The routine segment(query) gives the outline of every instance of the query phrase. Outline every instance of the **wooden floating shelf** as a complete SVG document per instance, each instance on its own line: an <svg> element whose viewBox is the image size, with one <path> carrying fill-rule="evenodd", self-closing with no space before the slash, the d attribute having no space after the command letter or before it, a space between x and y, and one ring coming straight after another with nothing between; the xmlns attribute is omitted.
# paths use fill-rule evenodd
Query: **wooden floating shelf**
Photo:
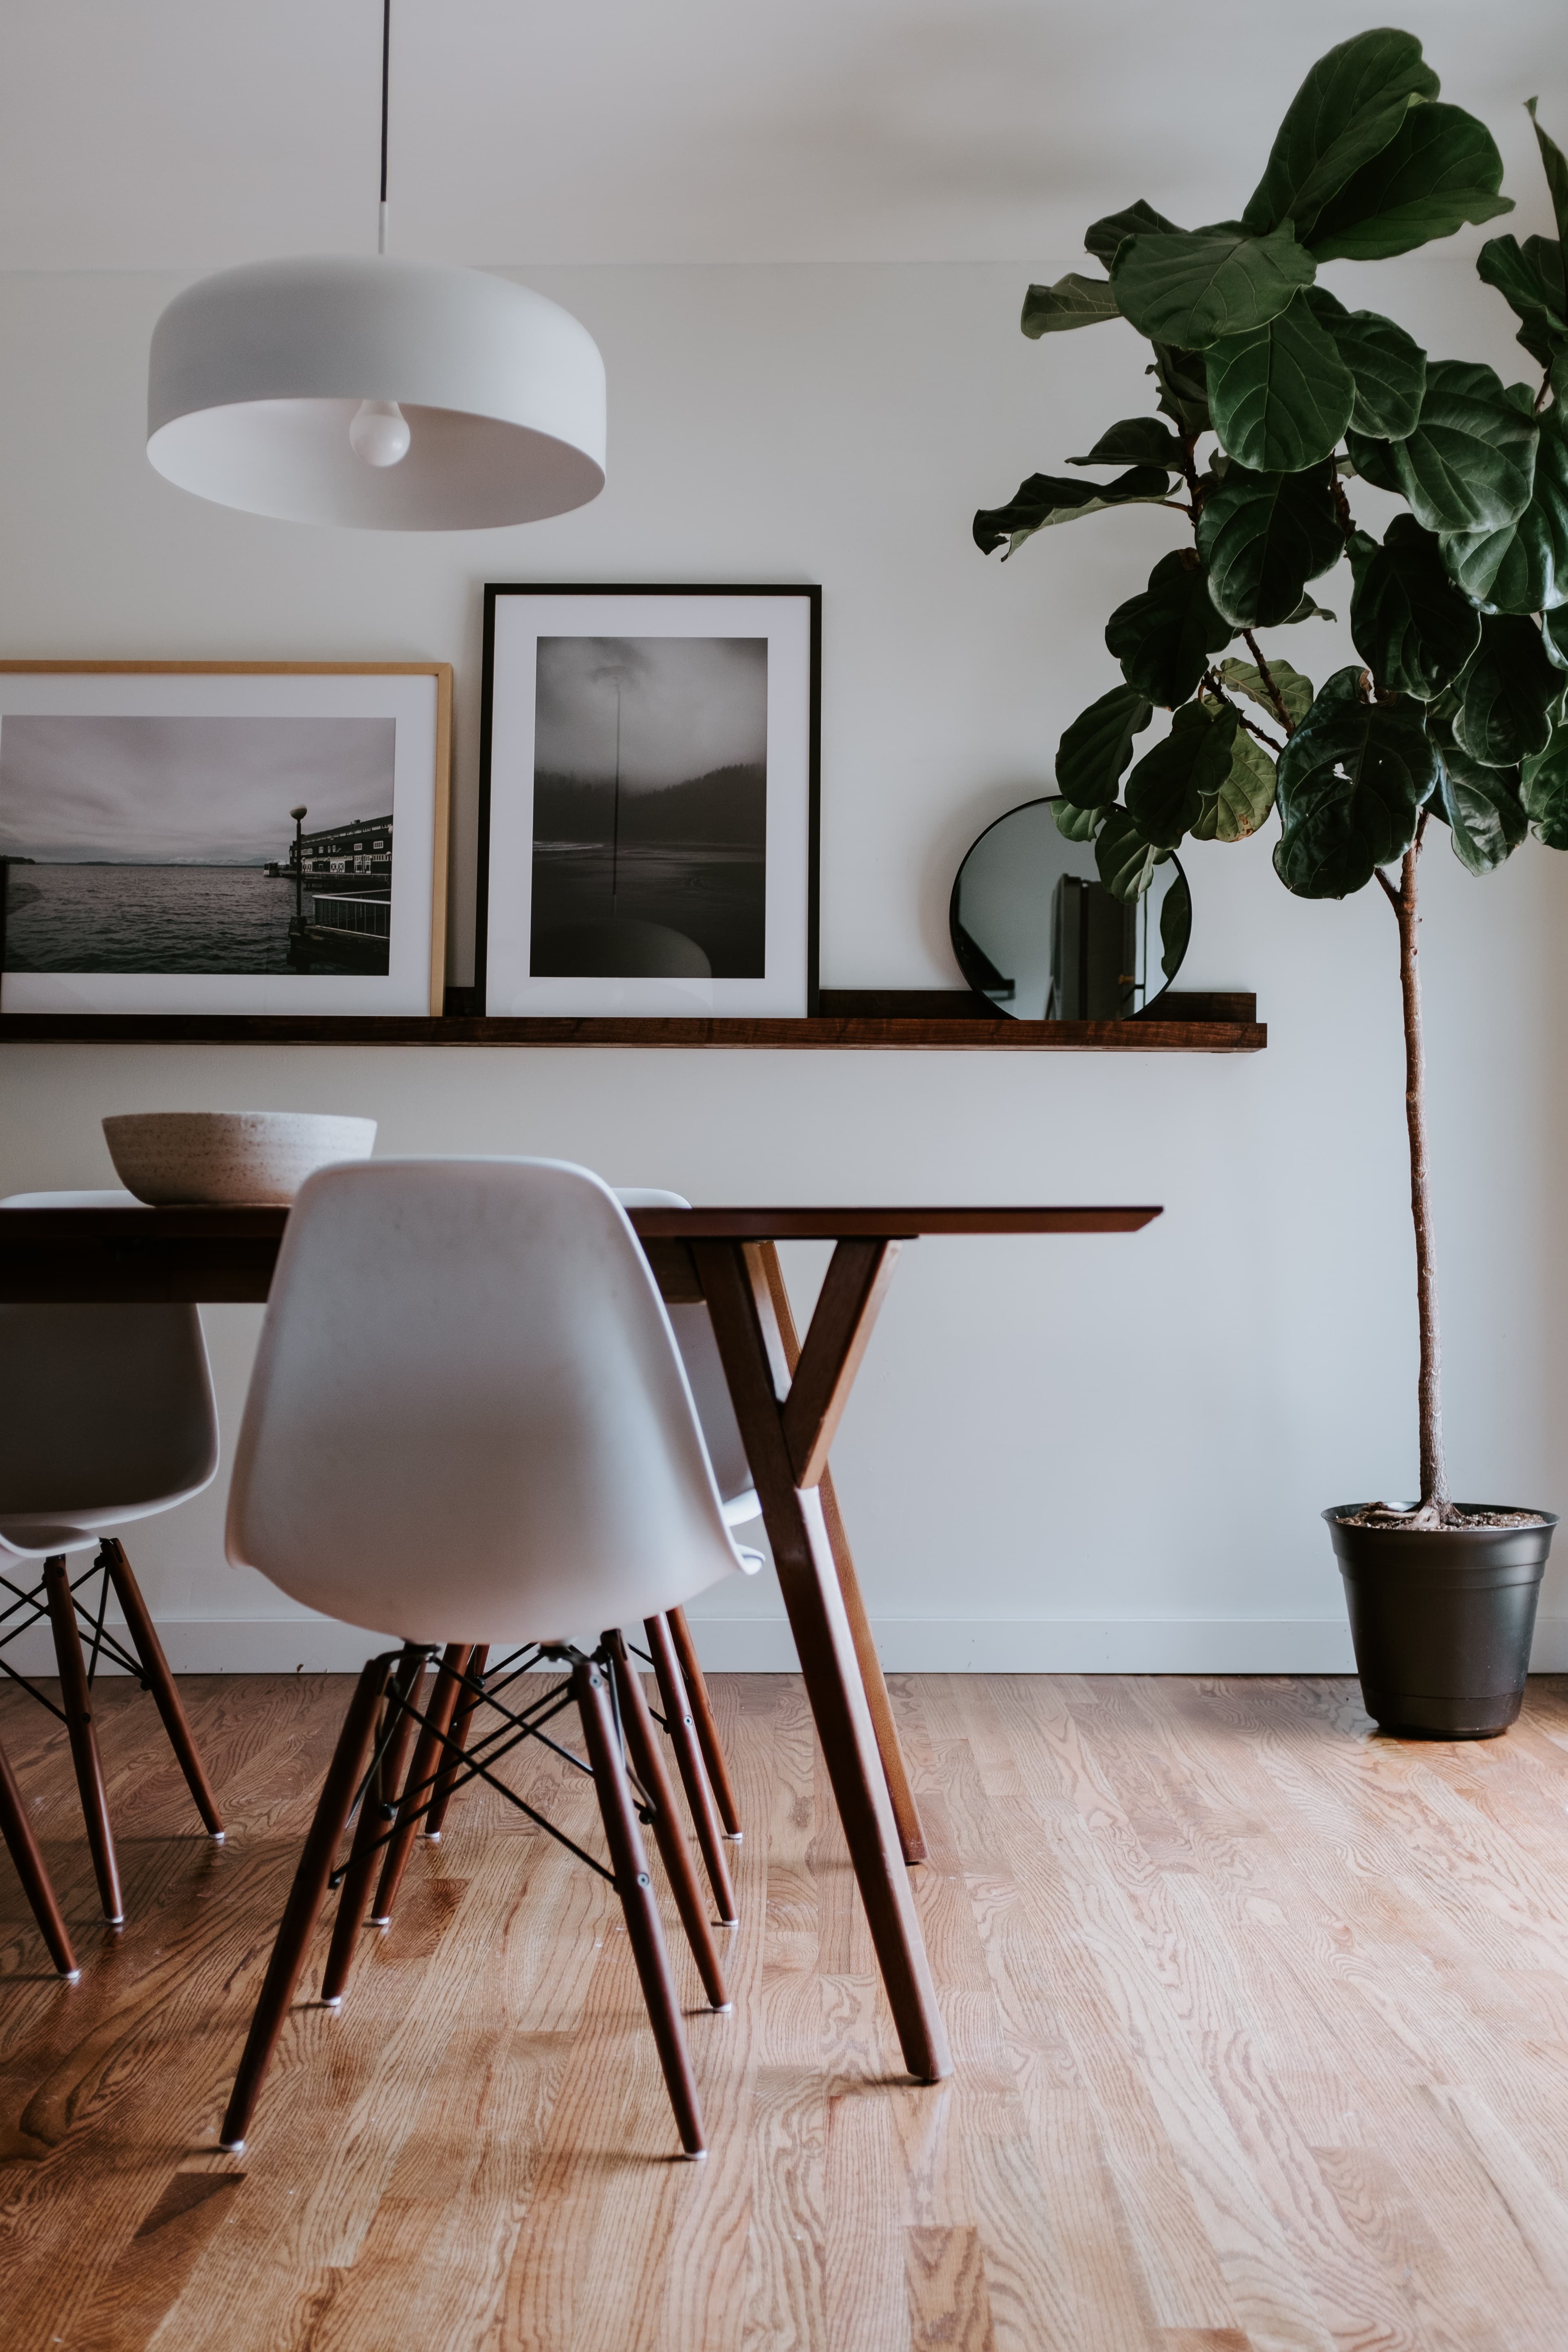
<svg viewBox="0 0 1568 2352"><path fill-rule="evenodd" d="M1268 1042L1252 993L1170 993L1143 1015L1123 1021L1034 1022L998 1016L984 1000L961 991L823 991L817 1016L797 1019L699 1018L509 1018L479 1016L461 1009L467 991L450 990L444 1017L0 1014L0 1044L79 1042L549 1047L659 1047L668 1049L879 1050L1241 1053L1261 1050Z"/></svg>

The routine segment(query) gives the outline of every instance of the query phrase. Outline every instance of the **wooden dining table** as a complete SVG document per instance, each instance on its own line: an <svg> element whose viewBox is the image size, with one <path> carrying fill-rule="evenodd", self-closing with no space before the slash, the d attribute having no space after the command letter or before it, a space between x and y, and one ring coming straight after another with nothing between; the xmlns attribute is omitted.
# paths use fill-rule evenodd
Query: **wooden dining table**
<svg viewBox="0 0 1568 2352"><path fill-rule="evenodd" d="M668 1302L707 1301L752 1475L806 1691L906 2063L916 2080L935 2083L952 2069L907 1867L925 1856L919 1815L828 1468L828 1454L903 1244L923 1236L1011 1236L1134 1233L1163 1213L1158 1206L634 1208L627 1213ZM0 1217L0 1303L265 1302L289 1212L280 1207L93 1206L7 1208ZM776 1248L784 1241L832 1242L833 1254L804 1338L798 1339Z"/></svg>

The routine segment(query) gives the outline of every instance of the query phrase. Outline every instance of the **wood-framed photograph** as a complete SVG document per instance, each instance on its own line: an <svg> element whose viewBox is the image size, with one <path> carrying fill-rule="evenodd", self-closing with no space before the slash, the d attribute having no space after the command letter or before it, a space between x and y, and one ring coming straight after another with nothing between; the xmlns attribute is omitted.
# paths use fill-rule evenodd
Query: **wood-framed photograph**
<svg viewBox="0 0 1568 2352"><path fill-rule="evenodd" d="M817 1011L820 661L819 588L490 584L486 588L476 980L479 1002L489 1016L806 1016Z"/></svg>
<svg viewBox="0 0 1568 2352"><path fill-rule="evenodd" d="M446 664L0 661L0 1011L6 1014L417 1015L440 1013L444 990L452 671Z"/></svg>

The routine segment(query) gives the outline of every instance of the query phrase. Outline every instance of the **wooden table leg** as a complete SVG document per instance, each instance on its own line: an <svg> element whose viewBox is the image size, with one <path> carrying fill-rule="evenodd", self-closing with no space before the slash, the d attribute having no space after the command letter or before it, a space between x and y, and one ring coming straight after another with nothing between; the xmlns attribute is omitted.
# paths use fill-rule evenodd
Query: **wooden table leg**
<svg viewBox="0 0 1568 2352"><path fill-rule="evenodd" d="M819 1484L825 1522L870 1712L905 1862L912 1865L927 1861L927 1848L883 1674L829 1471L824 1468ZM776 1245L770 1241L760 1245L760 1256L778 1330L783 1359L792 1378L800 1359L800 1345Z"/></svg>
<svg viewBox="0 0 1568 2352"><path fill-rule="evenodd" d="M70 1981L79 1974L68 1929L33 1832L26 1808L4 1751L0 1748L0 1837L4 1840L58 1972Z"/></svg>
<svg viewBox="0 0 1568 2352"><path fill-rule="evenodd" d="M816 1486L797 1486L791 1430L778 1399L764 1320L768 1298L764 1272L745 1244L721 1241L692 1244L752 1473L810 1702L906 2063L916 2079L933 2083L951 2073L951 2060ZM838 1402L813 1413L809 1432L798 1412L793 1435L808 1456L830 1430L847 1388L841 1373L856 1361L880 1293L881 1274L850 1256L832 1287L838 1334L815 1321L806 1344L817 1376L832 1349L840 1356L840 1375L813 1381L812 1396ZM865 1245L839 1244L838 1260Z"/></svg>

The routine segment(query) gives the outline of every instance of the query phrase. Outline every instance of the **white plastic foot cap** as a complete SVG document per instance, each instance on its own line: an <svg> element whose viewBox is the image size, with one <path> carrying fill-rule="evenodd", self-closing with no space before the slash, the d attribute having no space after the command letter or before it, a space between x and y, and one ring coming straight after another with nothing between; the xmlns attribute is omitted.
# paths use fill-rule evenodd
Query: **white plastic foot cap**
<svg viewBox="0 0 1568 2352"><path fill-rule="evenodd" d="M715 2014L722 2014L732 2013L735 2005L731 2000L720 2003L710 2003L710 2011Z"/></svg>
<svg viewBox="0 0 1568 2352"><path fill-rule="evenodd" d="M220 1829L210 1833L212 1842L216 1843L222 1843L226 1842L226 1832Z"/></svg>
<svg viewBox="0 0 1568 2352"><path fill-rule="evenodd" d="M230 2141L220 2141L218 2145L223 2152L237 2155L245 2151L247 2142L242 2138Z"/></svg>
<svg viewBox="0 0 1568 2352"><path fill-rule="evenodd" d="M694 2150L685 2150L681 2152L683 2160L691 2161L706 2161L709 2151L705 2148Z"/></svg>
<svg viewBox="0 0 1568 2352"><path fill-rule="evenodd" d="M336 2010L342 2007L342 1995L331 1997L323 1997L321 2005L329 2009Z"/></svg>
<svg viewBox="0 0 1568 2352"><path fill-rule="evenodd" d="M79 1979L80 1972L79 1967L59 1972L64 1982L74 1983Z"/></svg>

